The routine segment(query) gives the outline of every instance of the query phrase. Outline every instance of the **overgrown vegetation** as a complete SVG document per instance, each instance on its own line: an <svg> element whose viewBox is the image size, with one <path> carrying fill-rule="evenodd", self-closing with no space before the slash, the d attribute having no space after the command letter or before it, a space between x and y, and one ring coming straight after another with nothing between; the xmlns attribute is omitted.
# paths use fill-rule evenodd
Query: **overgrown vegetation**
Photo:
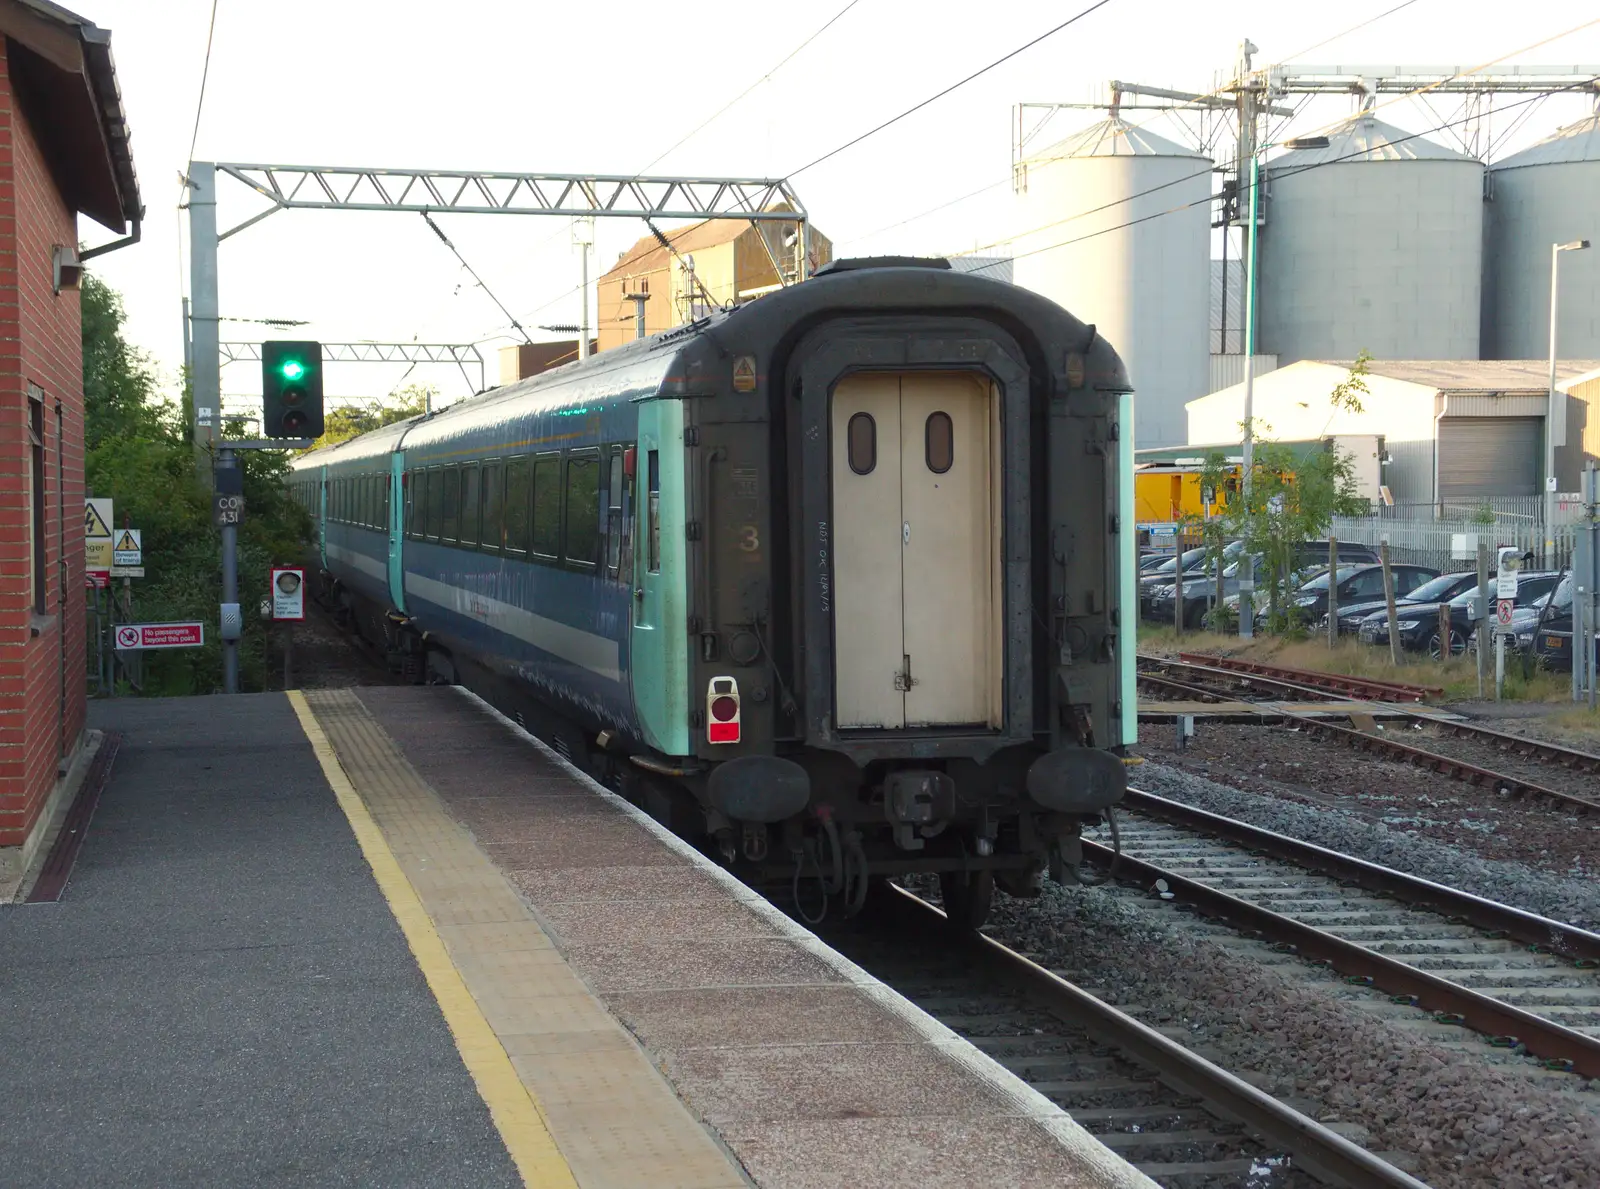
<svg viewBox="0 0 1600 1189"><path fill-rule="evenodd" d="M113 497L116 526L142 529L145 578L131 580L131 606L119 617L140 622L199 620L207 624L204 648L147 652L142 657L143 681L141 693L162 695L209 693L221 688L222 668L217 629L220 598L220 539L211 522L209 479L203 479L188 429L190 401L186 382L183 403L177 407L159 395L150 362L123 338L124 313L120 297L90 272L84 275L81 288L86 410L85 473L87 494ZM309 518L287 496L282 482L289 462L281 452L241 452L246 510L238 541L239 596L246 627L239 651L242 690L265 688L266 632L256 610L267 593L269 566L302 561L310 530ZM113 581L121 600L121 579Z"/></svg>
<svg viewBox="0 0 1600 1189"><path fill-rule="evenodd" d="M373 400L360 404L353 404L325 410L325 433L314 442L312 449L334 445L383 427L428 412L440 394L435 386L412 384L398 389L385 400Z"/></svg>

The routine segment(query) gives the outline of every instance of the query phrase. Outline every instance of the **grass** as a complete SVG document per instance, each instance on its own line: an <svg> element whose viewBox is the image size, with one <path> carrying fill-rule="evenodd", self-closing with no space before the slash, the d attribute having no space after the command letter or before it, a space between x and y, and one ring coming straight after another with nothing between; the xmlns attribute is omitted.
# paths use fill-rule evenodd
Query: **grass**
<svg viewBox="0 0 1600 1189"><path fill-rule="evenodd" d="M1331 650L1325 637L1290 638L1262 636L1246 641L1234 635L1186 631L1180 636L1171 628L1140 623L1138 641L1140 650L1160 653L1207 652L1287 667L1441 688L1447 701L1476 700L1478 696L1476 656L1463 656L1440 662L1422 653L1402 652L1402 665L1392 665L1387 647L1371 647L1345 637ZM1570 675L1536 670L1525 677L1520 659L1507 655L1505 700L1557 703L1570 699ZM1484 696L1493 698L1493 666L1491 656ZM1583 716L1574 725L1596 717L1575 708L1561 713Z"/></svg>

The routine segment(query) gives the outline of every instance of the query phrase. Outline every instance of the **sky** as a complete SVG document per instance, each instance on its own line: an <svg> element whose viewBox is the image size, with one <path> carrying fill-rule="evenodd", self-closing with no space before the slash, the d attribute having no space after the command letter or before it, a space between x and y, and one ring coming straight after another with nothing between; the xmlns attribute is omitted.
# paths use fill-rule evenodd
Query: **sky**
<svg viewBox="0 0 1600 1189"><path fill-rule="evenodd" d="M170 391L182 361L181 300L188 290L183 172L192 159L255 163L596 173L790 177L812 220L842 255L954 253L1002 240L1020 229L1009 184L1013 109L1018 102L1099 102L1110 78L1203 93L1229 77L1245 36L1260 48L1255 62L1412 63L1474 67L1553 38L1509 62L1600 63L1600 24L1591 0L1549 0L1519 7L1481 0L1363 0L1336 6L1242 0L1227 11L1194 4L1116 0L898 124L811 168L801 167L1063 21L1093 1L990 0L980 7L900 0L860 0L776 72L771 69L847 5L847 0L740 6L736 15L694 18L633 0L594 6L455 0L451 3L218 0L204 101L196 121L212 0L67 0L74 10L110 31L146 214L142 243L94 261L92 268L125 297L130 336ZM497 348L518 340L503 314L417 214L282 211L221 244L219 305L225 319L304 319L309 325L285 332L246 321L223 323L224 341L296 336L323 341L479 342L494 384ZM569 220L533 216L435 216L495 296L539 339L538 324L577 323L579 262ZM468 381L451 365L332 364L326 371L329 397L381 397L402 382L434 383L447 401L468 394ZM646 231L636 219L599 219L590 277L598 276ZM1588 112L1584 99L1552 98L1506 145L1509 152ZM219 224L228 227L261 206L240 184L219 183ZM1454 110L1407 103L1385 110L1384 118L1421 133ZM225 365L223 395L260 393L257 364ZM1303 117L1309 129L1349 112L1349 99L1318 99ZM1095 121L1093 111L1055 115L1047 141ZM653 160L754 83L748 95L660 161ZM1174 140L1185 134L1168 116L1129 116ZM79 236L91 245L114 237L85 218Z"/></svg>

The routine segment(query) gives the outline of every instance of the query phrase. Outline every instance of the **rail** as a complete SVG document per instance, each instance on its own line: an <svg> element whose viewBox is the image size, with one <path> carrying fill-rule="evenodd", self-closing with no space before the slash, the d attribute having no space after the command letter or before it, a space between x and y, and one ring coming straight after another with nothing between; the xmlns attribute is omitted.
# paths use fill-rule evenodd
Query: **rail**
<svg viewBox="0 0 1600 1189"><path fill-rule="evenodd" d="M1292 948L1301 956L1325 963L1348 978L1360 981L1505 1043L1522 1045L1528 1052L1589 1078L1600 1077L1600 1040L1289 917L1124 852L1120 855L1119 879L1151 886L1162 880L1174 896L1208 915ZM1467 918L1467 912L1487 914L1492 903L1436 884L1427 894L1454 902L1456 909L1437 909ZM1572 927L1548 920L1546 946L1559 937L1568 945L1581 944L1591 954L1600 937L1589 940L1567 936ZM1085 861L1109 869L1114 852L1096 842L1083 842ZM1519 910L1497 904L1502 919L1511 923ZM1504 923L1491 930L1509 932ZM1350 855L1338 857L1357 863Z"/></svg>
<svg viewBox="0 0 1600 1189"><path fill-rule="evenodd" d="M1424 1183L1070 982L987 936L972 934L967 941L975 952L1000 969L1006 978L1048 1009L1150 1068L1165 1086L1204 1101L1211 1110L1238 1124L1259 1139L1284 1149L1299 1166L1325 1182L1353 1189L1426 1189ZM943 923L943 912L897 886L902 908L929 923Z"/></svg>
<svg viewBox="0 0 1600 1189"><path fill-rule="evenodd" d="M1442 687L1420 686L1360 677L1268 665L1238 658L1213 656L1205 654L1181 653L1179 660L1229 671L1256 675L1377 700L1421 701L1444 695Z"/></svg>

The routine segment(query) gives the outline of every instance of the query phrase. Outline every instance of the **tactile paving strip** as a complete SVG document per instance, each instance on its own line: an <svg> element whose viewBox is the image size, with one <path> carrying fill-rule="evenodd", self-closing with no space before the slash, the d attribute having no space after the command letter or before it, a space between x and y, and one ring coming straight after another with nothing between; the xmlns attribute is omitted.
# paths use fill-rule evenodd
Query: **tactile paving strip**
<svg viewBox="0 0 1600 1189"><path fill-rule="evenodd" d="M305 695L351 780L426 910L467 987L543 1115L557 1145L582 1189L617 1189L646 1185L668 1189L730 1189L750 1184L723 1149L692 1116L630 1036L569 967L513 887L444 808L439 799L353 693L328 690Z"/></svg>

